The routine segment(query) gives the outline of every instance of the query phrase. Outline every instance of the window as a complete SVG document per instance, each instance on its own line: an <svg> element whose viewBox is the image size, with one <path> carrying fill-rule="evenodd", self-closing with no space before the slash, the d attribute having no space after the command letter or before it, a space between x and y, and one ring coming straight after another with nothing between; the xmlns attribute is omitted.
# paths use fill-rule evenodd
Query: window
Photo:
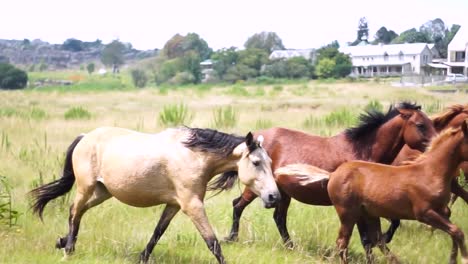
<svg viewBox="0 0 468 264"><path fill-rule="evenodd" d="M465 52L463 51L457 51L455 54L455 61L458 62L464 62L465 60Z"/></svg>
<svg viewBox="0 0 468 264"><path fill-rule="evenodd" d="M398 55L400 61L403 61L404 57L404 55L402 51L400 51Z"/></svg>

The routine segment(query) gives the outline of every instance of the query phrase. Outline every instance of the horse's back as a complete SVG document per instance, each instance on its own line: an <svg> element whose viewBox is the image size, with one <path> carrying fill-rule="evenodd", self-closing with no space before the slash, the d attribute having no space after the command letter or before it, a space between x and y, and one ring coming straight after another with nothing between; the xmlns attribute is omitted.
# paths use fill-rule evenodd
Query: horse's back
<svg viewBox="0 0 468 264"><path fill-rule="evenodd" d="M255 135L263 135L265 139L263 145L269 155L272 159L272 170L291 164L300 163L309 164L328 171L333 171L337 166L351 157L350 150L350 146L342 134L332 137L324 137L315 135L311 135L304 132L278 127L268 129L256 132Z"/></svg>
<svg viewBox="0 0 468 264"><path fill-rule="evenodd" d="M183 129L168 129L156 134L148 134L121 128L103 127L94 130L87 134L76 148L73 158L77 180L81 181L81 185L86 186L94 184L98 181L102 182L111 194L121 201L134 206L149 206L165 202L172 202L174 187L173 181L174 175L171 168L178 166L183 167L191 151L183 147L181 141L185 135Z"/></svg>

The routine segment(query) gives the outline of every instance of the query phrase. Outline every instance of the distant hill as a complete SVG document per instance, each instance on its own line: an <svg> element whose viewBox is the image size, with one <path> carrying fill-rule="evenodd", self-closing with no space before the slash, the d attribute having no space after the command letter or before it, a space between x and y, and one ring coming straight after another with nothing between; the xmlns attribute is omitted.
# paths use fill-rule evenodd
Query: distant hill
<svg viewBox="0 0 468 264"><path fill-rule="evenodd" d="M81 45L77 48L66 43L62 44L53 44L37 39L32 41L26 40L10 40L0 39L0 62L6 62L20 66L29 66L42 64L46 64L48 69L58 69L77 68L83 65L91 62L100 63L100 59L101 53L105 46L101 41L89 42L84 42L78 41ZM133 49L130 43L125 43L126 47L124 52L124 56L126 63L130 63L134 61L150 57L157 55L158 50L148 50L144 51Z"/></svg>

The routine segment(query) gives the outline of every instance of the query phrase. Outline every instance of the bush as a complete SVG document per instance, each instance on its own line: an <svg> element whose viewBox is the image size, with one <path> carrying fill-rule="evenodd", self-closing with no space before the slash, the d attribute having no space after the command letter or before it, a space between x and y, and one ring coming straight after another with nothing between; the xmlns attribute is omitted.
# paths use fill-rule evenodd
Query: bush
<svg viewBox="0 0 468 264"><path fill-rule="evenodd" d="M377 100L371 100L364 108L364 109L366 112L375 111L382 112L383 110L383 105Z"/></svg>
<svg viewBox="0 0 468 264"><path fill-rule="evenodd" d="M87 72L91 75L95 70L95 64L93 63L89 63L86 68L87 68Z"/></svg>
<svg viewBox="0 0 468 264"><path fill-rule="evenodd" d="M237 116L236 112L232 106L229 106L224 108L222 107L218 108L213 111L213 119L215 128L231 128L235 126L237 122Z"/></svg>
<svg viewBox="0 0 468 264"><path fill-rule="evenodd" d="M169 83L175 85L184 85L191 84L195 83L195 78L192 73L186 72L178 72L176 75L169 80Z"/></svg>
<svg viewBox="0 0 468 264"><path fill-rule="evenodd" d="M26 72L16 68L12 65L8 64L0 64L0 89L21 89L26 87L28 81L28 77Z"/></svg>
<svg viewBox="0 0 468 264"><path fill-rule="evenodd" d="M91 113L87 110L81 107L72 107L64 114L64 118L67 120L72 119L90 119L91 117Z"/></svg>
<svg viewBox="0 0 468 264"><path fill-rule="evenodd" d="M145 87L148 80L146 73L142 70L138 69L135 69L131 71L132 80L135 87L141 88Z"/></svg>
<svg viewBox="0 0 468 264"><path fill-rule="evenodd" d="M186 105L182 103L180 104L176 104L164 106L162 111L159 114L159 123L164 126L175 126L184 124L189 121L193 118L193 114L191 116Z"/></svg>

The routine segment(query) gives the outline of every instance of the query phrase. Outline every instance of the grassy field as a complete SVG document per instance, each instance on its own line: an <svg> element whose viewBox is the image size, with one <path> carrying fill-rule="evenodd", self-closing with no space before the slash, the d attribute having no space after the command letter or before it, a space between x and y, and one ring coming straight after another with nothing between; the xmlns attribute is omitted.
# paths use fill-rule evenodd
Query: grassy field
<svg viewBox="0 0 468 264"><path fill-rule="evenodd" d="M45 211L44 223L30 213L27 193L31 188L59 177L66 148L77 135L101 126L119 126L146 132L158 132L165 128L159 114L170 106L182 105L187 112L186 125L215 128L244 135L249 131L272 126L281 126L327 136L332 135L355 123L357 117L367 105L382 105L385 111L391 103L406 100L418 102L428 114L439 112L451 103L468 103L468 93L434 93L421 88L393 88L386 84L362 82L350 83L330 81L326 82L307 82L270 85L197 86L174 89L147 88L139 90L129 87L117 90L54 88L34 90L0 92L0 158L0 173L11 186L12 208L20 214L15 226L10 227L5 223L0 223L0 263L58 263L64 254L54 248L55 240L67 232L68 207L73 193L49 204ZM245 210L240 229L240 240L236 243L222 243L223 252L228 263L337 263L339 258L333 257L338 229L338 220L333 207L312 207L293 201L288 214L288 226L296 247L292 250L285 249L272 219L273 210L265 210L257 200ZM148 240L162 211L162 207L142 209L129 207L112 199L86 213L83 219L75 253L66 263L135 263ZM442 263L448 261L451 244L450 236L440 231L432 232L426 227L415 222L404 221L389 247L406 263ZM152 263L215 263L215 259L188 218L181 213L176 216L152 254ZM231 201L241 193L242 185L228 192L206 200L208 217L219 239L227 235L231 224ZM453 207L452 220L468 233L468 207L459 200ZM351 262L362 263L366 259L355 231L350 248ZM376 249L375 254L380 262L384 262L382 255ZM226 116L228 122L219 122L220 116ZM389 224L384 220L385 228Z"/></svg>

